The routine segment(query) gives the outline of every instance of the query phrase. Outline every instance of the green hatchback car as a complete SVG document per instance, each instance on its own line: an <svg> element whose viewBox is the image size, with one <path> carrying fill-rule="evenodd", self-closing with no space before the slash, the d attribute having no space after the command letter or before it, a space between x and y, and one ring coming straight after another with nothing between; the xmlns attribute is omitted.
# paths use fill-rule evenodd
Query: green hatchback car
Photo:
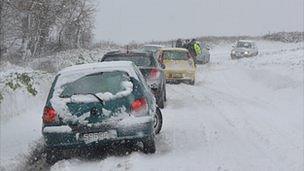
<svg viewBox="0 0 304 171"><path fill-rule="evenodd" d="M143 152L148 153L154 153L156 149L154 139L155 134L159 132L162 126L162 117L161 112L157 107L154 96L146 84L144 79L138 68L132 62L122 61L117 62L108 62L78 65L66 68L59 72L55 78L49 93L42 117L43 122L42 131L46 147L46 160L49 162L57 161L66 149L72 149L84 147L89 147L100 146L114 142L130 141L135 142L142 142L143 146Z"/></svg>

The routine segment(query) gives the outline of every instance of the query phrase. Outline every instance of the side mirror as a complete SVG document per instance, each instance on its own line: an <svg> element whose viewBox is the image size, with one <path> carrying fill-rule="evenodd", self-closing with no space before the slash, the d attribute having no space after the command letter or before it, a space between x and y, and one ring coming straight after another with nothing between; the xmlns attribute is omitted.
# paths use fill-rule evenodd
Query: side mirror
<svg viewBox="0 0 304 171"><path fill-rule="evenodd" d="M160 64L162 69L165 69L166 68L165 64L162 63Z"/></svg>

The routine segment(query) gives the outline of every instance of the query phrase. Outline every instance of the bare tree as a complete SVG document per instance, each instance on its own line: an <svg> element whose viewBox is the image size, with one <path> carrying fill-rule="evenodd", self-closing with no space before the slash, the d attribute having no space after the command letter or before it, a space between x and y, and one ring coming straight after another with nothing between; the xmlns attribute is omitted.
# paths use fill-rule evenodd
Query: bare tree
<svg viewBox="0 0 304 171"><path fill-rule="evenodd" d="M22 59L24 60L28 57L33 57L45 52L63 50L65 49L87 47L91 43L92 37L93 19L95 11L94 6L90 0L10 0L1 0L1 56L4 56Z"/></svg>

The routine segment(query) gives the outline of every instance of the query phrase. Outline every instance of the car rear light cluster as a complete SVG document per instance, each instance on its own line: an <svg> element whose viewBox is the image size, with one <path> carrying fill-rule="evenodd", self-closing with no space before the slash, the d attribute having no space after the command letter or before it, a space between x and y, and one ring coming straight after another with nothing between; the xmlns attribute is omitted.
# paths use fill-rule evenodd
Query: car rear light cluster
<svg viewBox="0 0 304 171"><path fill-rule="evenodd" d="M139 99L138 99L134 101L133 102L131 105L131 114L134 116L142 116L147 115L148 111L148 106L147 102L145 98L141 98Z"/></svg>
<svg viewBox="0 0 304 171"><path fill-rule="evenodd" d="M45 107L44 110L42 120L43 118L43 123L47 123L47 124L55 122L55 121L57 117L57 112L51 107Z"/></svg>
<svg viewBox="0 0 304 171"><path fill-rule="evenodd" d="M159 73L158 69L154 68L150 70L150 76L149 74L150 79L157 79L160 75L160 71Z"/></svg>

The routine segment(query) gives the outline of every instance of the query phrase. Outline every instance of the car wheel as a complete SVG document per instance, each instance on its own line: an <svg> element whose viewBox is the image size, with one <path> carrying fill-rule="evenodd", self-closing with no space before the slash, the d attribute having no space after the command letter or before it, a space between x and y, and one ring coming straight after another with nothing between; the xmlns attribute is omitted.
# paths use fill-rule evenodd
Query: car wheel
<svg viewBox="0 0 304 171"><path fill-rule="evenodd" d="M154 119L154 123L153 127L154 131L155 134L159 134L159 133L161 130L163 121L162 114L159 108L156 108L156 113L154 117L155 117Z"/></svg>
<svg viewBox="0 0 304 171"><path fill-rule="evenodd" d="M156 149L155 143L154 136L150 136L142 140L143 146L143 152L147 154L155 153Z"/></svg>
<svg viewBox="0 0 304 171"><path fill-rule="evenodd" d="M124 145L124 147L128 150L135 150L136 148L136 143L138 142L131 140L127 141L126 141Z"/></svg>
<svg viewBox="0 0 304 171"><path fill-rule="evenodd" d="M49 164L54 164L58 161L62 160L63 158L63 154L61 150L55 149L47 149L46 152L46 162Z"/></svg>
<svg viewBox="0 0 304 171"><path fill-rule="evenodd" d="M189 83L190 85L194 85L195 84L195 80L191 80Z"/></svg>

